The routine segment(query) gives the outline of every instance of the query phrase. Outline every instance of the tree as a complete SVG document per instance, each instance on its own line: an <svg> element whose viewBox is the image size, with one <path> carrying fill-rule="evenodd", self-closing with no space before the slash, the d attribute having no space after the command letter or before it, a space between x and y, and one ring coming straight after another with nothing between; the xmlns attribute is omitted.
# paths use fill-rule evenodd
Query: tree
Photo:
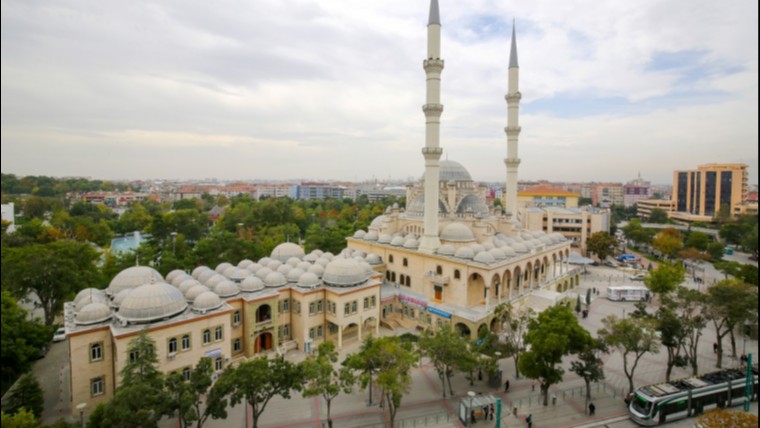
<svg viewBox="0 0 760 428"><path fill-rule="evenodd" d="M743 236L741 243L743 250L751 254L756 258L758 257L758 225L756 224L748 233Z"/></svg>
<svg viewBox="0 0 760 428"><path fill-rule="evenodd" d="M367 336L363 341L358 352L348 355L342 365L360 373L357 379L362 389L369 387L369 403L372 403L372 382L374 377L374 373L380 365L377 355L371 353L376 339L372 336Z"/></svg>
<svg viewBox="0 0 760 428"><path fill-rule="evenodd" d="M619 319L612 314L602 320L605 327L598 331L599 337L610 347L615 348L622 354L624 371L629 383L629 394L634 391L633 377L641 357L647 353L655 353L659 352L656 333L656 324L651 320L644 318L630 318Z"/></svg>
<svg viewBox="0 0 760 428"><path fill-rule="evenodd" d="M212 359L203 356L191 372L188 380L184 379L184 374L177 372L170 373L166 378L166 413L171 416L176 413L180 423L180 428L190 427L192 422L196 421L196 427L201 428L210 416L214 419L226 418L227 401L224 397L229 394L225 383L219 382L212 384L213 366ZM204 406L203 396L207 396Z"/></svg>
<svg viewBox="0 0 760 428"><path fill-rule="evenodd" d="M2 394L10 387L19 375L29 370L32 362L39 354L41 348L47 345L52 335L50 329L45 326L37 320L28 320L27 313L6 290L2 290L1 331L0 340L1 344L0 361L0 368L2 375Z"/></svg>
<svg viewBox="0 0 760 428"><path fill-rule="evenodd" d="M350 368L345 366L338 369L334 369L334 363L336 363L338 358L338 354L334 349L334 344L331 342L323 342L318 348L316 356L311 357L302 363L303 371L306 383L303 392L303 397L308 397L321 395L326 402L328 426L332 428L333 425L331 417L331 403L334 398L338 396L341 392L347 394L351 393L355 380Z"/></svg>
<svg viewBox="0 0 760 428"><path fill-rule="evenodd" d="M520 370L529 378L539 380L544 406L548 405L548 391L551 386L561 381L564 370L558 366L565 355L577 353L590 346L592 339L590 334L580 325L570 309L564 305L556 305L540 313L536 319L531 320L524 340L530 347L529 351L524 352L520 361Z"/></svg>
<svg viewBox="0 0 760 428"><path fill-rule="evenodd" d="M144 329L140 335L130 341L127 348L127 353L130 357L121 372L122 381L114 396L94 418L98 425L93 422L93 427L115 427L120 428L157 427L159 421L166 410L166 406L163 388L163 376L157 367L158 361L155 349L155 342L148 335Z"/></svg>
<svg viewBox="0 0 760 428"><path fill-rule="evenodd" d="M447 328L438 328L434 334L427 331L422 335L419 341L420 352L429 358L434 367L435 367L442 384L443 397L446 398L446 385L448 382L449 394L454 395L451 384L451 377L457 368L461 365L461 361L467 351L467 341L460 335Z"/></svg>
<svg viewBox="0 0 760 428"><path fill-rule="evenodd" d="M685 276L685 269L678 263L661 262L657 268L649 272L644 279L644 284L649 288L652 293L664 295L674 291L676 286L684 282Z"/></svg>
<svg viewBox="0 0 760 428"><path fill-rule="evenodd" d="M711 260L715 262L716 261L720 261L724 255L725 247L722 243L716 241L709 244L708 245L706 250L709 255Z"/></svg>
<svg viewBox="0 0 760 428"><path fill-rule="evenodd" d="M656 234L652 242L652 246L658 251L669 258L674 258L683 247L682 236L678 230L674 228L667 228Z"/></svg>
<svg viewBox="0 0 760 428"><path fill-rule="evenodd" d="M586 304L587 306L591 304L591 288L587 289L586 298Z"/></svg>
<svg viewBox="0 0 760 428"><path fill-rule="evenodd" d="M705 313L707 317L713 324L717 337L717 367L722 369L723 346L722 341L725 336L731 334L732 353L736 358L736 346L733 332L737 325L746 321L755 321L757 317L757 289L736 279L726 279L720 281L709 288Z"/></svg>
<svg viewBox="0 0 760 428"><path fill-rule="evenodd" d="M682 286L678 286L672 298L672 307L676 308L678 314L681 320L685 335L683 343L683 349L684 355L691 366L693 375L698 375L698 360L699 354L698 347L700 339L702 335L702 331L706 325L707 321L703 313L706 300L706 295L697 290L689 289Z"/></svg>
<svg viewBox="0 0 760 428"><path fill-rule="evenodd" d="M605 379L604 369L604 363L600 355L608 352L606 344L602 341L598 339L592 339L578 354L578 361L572 361L570 371L576 373L579 377L583 378L586 386L586 397L587 401L591 399L590 382L598 382Z"/></svg>
<svg viewBox="0 0 760 428"><path fill-rule="evenodd" d="M499 325L502 326L505 345L505 357L513 357L515 368L515 378L519 380L520 376L519 362L521 354L525 351L525 347L524 336L527 331L530 320L535 316L535 311L529 307L522 308L516 311L511 304L508 303L497 306L494 312L495 316L499 321Z"/></svg>
<svg viewBox="0 0 760 428"><path fill-rule="evenodd" d="M18 297L24 297L33 292L39 298L44 314L45 325L52 325L55 317L62 309L63 303L81 289L96 286L100 283L100 275L95 264L99 255L89 244L71 241L60 241L47 244L38 244L17 248L2 248L2 284L4 289L12 290Z"/></svg>
<svg viewBox="0 0 760 428"><path fill-rule="evenodd" d="M719 233L720 238L724 240L727 244L732 245L737 245L741 244L742 239L751 230L751 226L741 222L734 222L730 223L727 223L721 226Z"/></svg>
<svg viewBox="0 0 760 428"><path fill-rule="evenodd" d="M36 377L31 373L27 373L20 378L16 384L10 391L2 410L12 414L17 413L20 409L25 409L31 412L36 418L40 418L44 409L44 402L43 391Z"/></svg>
<svg viewBox="0 0 760 428"><path fill-rule="evenodd" d="M656 223L660 224L668 222L668 216L667 212L662 209L658 208L654 208L651 212L648 221L651 223Z"/></svg>
<svg viewBox="0 0 760 428"><path fill-rule="evenodd" d="M683 245L687 248L695 248L700 251L705 251L710 243L711 241L710 236L703 232L697 231L692 231L688 233L688 234Z"/></svg>
<svg viewBox="0 0 760 428"><path fill-rule="evenodd" d="M627 240L633 241L640 244L650 244L655 234L655 231L651 229L647 229L643 228L640 219L633 219L622 229Z"/></svg>
<svg viewBox="0 0 760 428"><path fill-rule="evenodd" d="M370 351L380 363L377 375L377 385L381 390L390 421L390 428L394 427L396 414L404 394L408 392L411 381L409 371L417 360L416 353L413 349L413 345L409 342L403 341L396 337L384 337L374 341Z"/></svg>
<svg viewBox="0 0 760 428"><path fill-rule="evenodd" d="M289 399L291 390L301 390L303 378L301 369L292 363L281 358L269 359L265 356L248 360L241 363L235 368L227 367L218 382L226 382L230 391L230 401L233 406L244 400L252 408L253 428L257 428L259 419L271 399L277 395Z"/></svg>
<svg viewBox="0 0 760 428"><path fill-rule="evenodd" d="M613 255L618 244L617 239L606 232L597 232L588 237L586 244L588 251L595 253L600 260L604 260L609 256Z"/></svg>
<svg viewBox="0 0 760 428"><path fill-rule="evenodd" d="M576 295L575 312L579 315L582 310L582 308L580 295Z"/></svg>
<svg viewBox="0 0 760 428"><path fill-rule="evenodd" d="M2 419L0 425L4 428L37 428L41 427L33 413L22 407L19 411L12 415L2 412Z"/></svg>
<svg viewBox="0 0 760 428"><path fill-rule="evenodd" d="M675 301L666 297L663 301L654 318L657 330L660 334L660 341L667 351L666 376L666 382L670 382L672 371L674 367L684 367L688 364L688 360L686 356L682 355L682 351L686 345L688 332L685 322L680 316L675 305Z"/></svg>

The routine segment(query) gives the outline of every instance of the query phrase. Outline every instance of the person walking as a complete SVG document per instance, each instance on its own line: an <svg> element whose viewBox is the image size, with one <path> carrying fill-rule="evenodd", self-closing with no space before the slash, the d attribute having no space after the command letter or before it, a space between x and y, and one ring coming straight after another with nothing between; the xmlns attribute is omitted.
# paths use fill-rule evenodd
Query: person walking
<svg viewBox="0 0 760 428"><path fill-rule="evenodd" d="M494 412L495 414L494 405L492 402L489 406L489 410L490 420L494 420Z"/></svg>
<svg viewBox="0 0 760 428"><path fill-rule="evenodd" d="M473 409L471 409L471 422L473 425L476 421L475 410Z"/></svg>
<svg viewBox="0 0 760 428"><path fill-rule="evenodd" d="M717 342L714 342L713 345L713 349L714 353L716 353L717 355L718 350L718 346Z"/></svg>
<svg viewBox="0 0 760 428"><path fill-rule="evenodd" d="M596 408L593 402L589 404L589 414L590 416L594 416L595 414L595 410Z"/></svg>
<svg viewBox="0 0 760 428"><path fill-rule="evenodd" d="M488 420L489 414L489 409L488 405L485 405L483 408L483 410L484 420Z"/></svg>
<svg viewBox="0 0 760 428"><path fill-rule="evenodd" d="M529 414L526 418L526 422L528 426L528 428L532 428L532 414Z"/></svg>
<svg viewBox="0 0 760 428"><path fill-rule="evenodd" d="M508 392L508 390L510 386L510 381L508 379L505 381L504 388L504 393Z"/></svg>

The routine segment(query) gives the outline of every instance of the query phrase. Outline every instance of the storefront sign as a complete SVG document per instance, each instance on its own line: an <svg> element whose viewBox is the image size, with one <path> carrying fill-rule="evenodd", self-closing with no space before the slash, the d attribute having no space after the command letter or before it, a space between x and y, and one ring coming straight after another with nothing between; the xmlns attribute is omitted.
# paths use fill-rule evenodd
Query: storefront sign
<svg viewBox="0 0 760 428"><path fill-rule="evenodd" d="M407 303L418 306L422 308L426 308L427 306L427 302L421 299L420 299L406 295L402 293L403 294L399 294L399 300L400 300Z"/></svg>
<svg viewBox="0 0 760 428"><path fill-rule="evenodd" d="M447 319L451 319L451 314L445 312L435 308L431 307L427 307L427 311L431 313Z"/></svg>

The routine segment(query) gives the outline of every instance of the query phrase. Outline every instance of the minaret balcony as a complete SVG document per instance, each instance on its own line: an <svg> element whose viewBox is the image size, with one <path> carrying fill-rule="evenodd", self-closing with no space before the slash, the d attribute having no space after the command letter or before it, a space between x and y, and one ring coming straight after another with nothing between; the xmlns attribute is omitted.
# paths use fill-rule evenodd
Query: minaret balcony
<svg viewBox="0 0 760 428"><path fill-rule="evenodd" d="M430 58L432 59L427 59L423 61L423 67L426 72L430 72L431 71L440 73L444 67L444 60L440 59L434 59Z"/></svg>
<svg viewBox="0 0 760 428"><path fill-rule="evenodd" d="M427 116L436 117L440 117L442 113L443 109L443 105L441 104L436 104L430 103L432 104L425 104L422 106L422 110L425 114Z"/></svg>
<svg viewBox="0 0 760 428"><path fill-rule="evenodd" d="M441 155L443 151L444 150L440 147L423 147L421 151L423 155L427 158L428 157L432 157L438 159Z"/></svg>
<svg viewBox="0 0 760 428"><path fill-rule="evenodd" d="M515 138L519 135L521 131L521 127L519 126L508 126L504 128L504 130L508 137L515 137Z"/></svg>
<svg viewBox="0 0 760 428"><path fill-rule="evenodd" d="M507 167L514 167L514 168L518 167L521 162L522 161L518 158L513 158L511 159L507 158L509 159L504 159L504 162Z"/></svg>
<svg viewBox="0 0 760 428"><path fill-rule="evenodd" d="M505 95L505 99L508 103L519 102L521 99L521 94L519 91L517 92Z"/></svg>

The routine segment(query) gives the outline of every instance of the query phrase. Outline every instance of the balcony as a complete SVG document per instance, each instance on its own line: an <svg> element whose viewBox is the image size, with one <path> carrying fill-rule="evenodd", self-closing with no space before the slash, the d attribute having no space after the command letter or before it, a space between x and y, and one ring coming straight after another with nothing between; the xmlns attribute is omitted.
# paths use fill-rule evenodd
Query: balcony
<svg viewBox="0 0 760 428"><path fill-rule="evenodd" d="M258 320L257 321L255 325L254 330L258 331L268 329L273 327L273 322L272 318L268 318L264 319Z"/></svg>
<svg viewBox="0 0 760 428"><path fill-rule="evenodd" d="M432 274L431 280L434 284L443 285L448 285L450 281L450 277L448 276L434 274L433 276Z"/></svg>

